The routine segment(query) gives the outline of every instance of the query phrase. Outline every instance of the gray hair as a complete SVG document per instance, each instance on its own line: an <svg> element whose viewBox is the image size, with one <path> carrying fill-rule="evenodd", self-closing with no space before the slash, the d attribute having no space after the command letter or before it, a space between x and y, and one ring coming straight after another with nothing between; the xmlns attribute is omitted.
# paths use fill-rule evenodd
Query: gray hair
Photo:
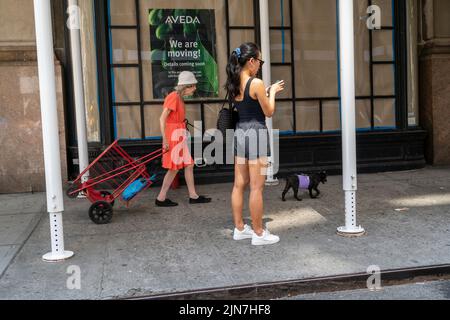
<svg viewBox="0 0 450 320"><path fill-rule="evenodd" d="M193 85L179 85L175 87L176 92L181 96L182 96L183 91L184 91L190 87L191 86Z"/></svg>
<svg viewBox="0 0 450 320"><path fill-rule="evenodd" d="M176 90L178 94L180 94L185 90L187 89L188 85L178 85L180 86L176 86L174 89Z"/></svg>

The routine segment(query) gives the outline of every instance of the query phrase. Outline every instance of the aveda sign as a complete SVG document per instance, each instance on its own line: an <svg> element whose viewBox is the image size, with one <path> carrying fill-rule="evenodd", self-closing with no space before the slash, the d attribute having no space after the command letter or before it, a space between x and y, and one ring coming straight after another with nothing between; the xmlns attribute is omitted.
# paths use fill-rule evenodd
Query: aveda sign
<svg viewBox="0 0 450 320"><path fill-rule="evenodd" d="M192 23L200 24L200 21L198 17L196 15L195 17L189 16L168 16L165 22L167 24L194 24Z"/></svg>
<svg viewBox="0 0 450 320"><path fill-rule="evenodd" d="M150 54L152 63L153 99L163 99L171 92L178 81L178 75L183 71L191 71L197 79L198 83L196 94L196 98L219 98L219 81L217 60L215 11L211 9L187 9L181 8L173 9L156 8L149 9L148 16L150 31Z"/></svg>

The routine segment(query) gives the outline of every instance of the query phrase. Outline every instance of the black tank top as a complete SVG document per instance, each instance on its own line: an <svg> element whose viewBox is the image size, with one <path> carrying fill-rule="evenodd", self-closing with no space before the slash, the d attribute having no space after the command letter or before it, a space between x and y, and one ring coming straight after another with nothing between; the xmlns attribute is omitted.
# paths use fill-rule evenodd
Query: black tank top
<svg viewBox="0 0 450 320"><path fill-rule="evenodd" d="M253 99L250 95L250 86L254 78L250 78L247 83L244 93L244 97L242 101L235 101L235 107L239 114L239 123L256 121L265 124L266 117L258 100Z"/></svg>

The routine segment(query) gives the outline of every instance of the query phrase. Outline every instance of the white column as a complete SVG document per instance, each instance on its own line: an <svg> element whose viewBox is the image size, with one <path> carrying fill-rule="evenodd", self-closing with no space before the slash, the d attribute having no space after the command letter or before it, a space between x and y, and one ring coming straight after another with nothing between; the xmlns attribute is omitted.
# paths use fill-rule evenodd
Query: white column
<svg viewBox="0 0 450 320"><path fill-rule="evenodd" d="M261 39L261 50L263 54L263 58L265 61L262 72L263 74L263 80L266 86L270 85L272 81L271 76L271 59L270 40L269 17L269 5L268 0L259 0L260 12L260 17ZM273 118L267 118L266 123L269 133L270 140L271 156L269 159L270 165L267 171L266 185L278 185L278 180L274 176L274 162L276 158L274 154L275 150L274 149Z"/></svg>
<svg viewBox="0 0 450 320"><path fill-rule="evenodd" d="M73 256L73 252L64 251L64 243L62 217L62 212L64 211L61 169L60 149L58 124L56 90L52 27L52 20L50 4L50 0L34 0L35 26L38 63L40 94L42 126L43 136L43 147L45 167L47 202L48 211L50 216L50 221L52 248L52 252L42 257L46 261L58 261L67 259Z"/></svg>
<svg viewBox="0 0 450 320"><path fill-rule="evenodd" d="M356 224L356 202L357 180L356 143L355 106L355 77L354 42L354 15L353 0L339 0L339 26L340 48L340 66L341 88L342 129L343 159L343 189L345 193L345 226L338 228L338 234L345 236L359 236L364 234L364 229Z"/></svg>
<svg viewBox="0 0 450 320"><path fill-rule="evenodd" d="M78 0L69 0L69 6L67 10L69 17L67 25L70 31L70 35L71 51L73 76L74 94L76 113L77 139L78 147L79 168L81 174L89 165L86 119L86 112L84 94L82 62L81 39L80 30L81 24L80 9L78 5ZM89 173L88 172L82 177L82 182L87 181Z"/></svg>

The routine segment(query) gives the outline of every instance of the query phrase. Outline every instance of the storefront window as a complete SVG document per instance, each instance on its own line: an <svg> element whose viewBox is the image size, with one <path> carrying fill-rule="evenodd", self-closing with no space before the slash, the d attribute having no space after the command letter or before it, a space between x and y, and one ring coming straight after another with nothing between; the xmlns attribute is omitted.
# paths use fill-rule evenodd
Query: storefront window
<svg viewBox="0 0 450 320"><path fill-rule="evenodd" d="M302 115L310 114L311 120L320 122L312 125L297 114L296 132L323 132L340 130L339 89L339 58L338 41L337 0L305 0L293 2L293 12L299 18L294 20L293 27L294 46L295 52L296 111ZM363 130L395 128L395 76L394 41L392 7L392 1L354 1L355 17L355 45L356 105L356 120L357 128ZM379 5L382 12L382 30L369 30L363 17L367 15L367 9L370 4ZM319 101L305 106L305 102L315 99ZM387 97L391 99L389 105L383 102Z"/></svg>
<svg viewBox="0 0 450 320"><path fill-rule="evenodd" d="M394 54L395 48L394 44L395 38L394 31L393 0L370 0L367 5L371 4L379 6L381 10L381 29L368 30L370 37L369 43L372 52L370 62L370 70L373 75L371 79L372 86L371 95L371 102L372 124L373 128L383 130L396 128L396 103L395 74L396 63Z"/></svg>
<svg viewBox="0 0 450 320"><path fill-rule="evenodd" d="M339 97L337 80L338 76L337 47L336 1L332 0L304 0L302 1L293 1L293 11L297 18L294 22L293 26L295 58L296 80L296 96L300 98L315 97Z"/></svg>
<svg viewBox="0 0 450 320"><path fill-rule="evenodd" d="M204 15L209 24L204 45L216 67L214 90L205 90L202 95L187 103L187 117L191 122L203 121L203 130L215 128L217 116L225 96L223 86L226 80L225 68L229 52L240 44L249 41L256 42L259 38L257 0L176 0L172 1L156 0L109 0L109 16L111 68L115 129L116 139L158 139L160 135L159 120L164 96L171 87L163 84L171 81L155 73L155 61L164 62L168 40L162 35L173 30L156 30L151 21L160 19L168 10L176 15L191 10ZM269 0L272 77L273 81L284 79L287 84L285 90L278 98L277 111L274 117L274 128L279 129L283 134L332 132L340 130L339 64L337 0ZM395 60L393 10L391 0L355 1L355 39L356 105L356 121L358 129L365 130L387 129L396 128ZM367 15L367 9L370 4L377 4L382 10L382 30L369 30L363 17ZM190 33L186 28L183 33Z"/></svg>

